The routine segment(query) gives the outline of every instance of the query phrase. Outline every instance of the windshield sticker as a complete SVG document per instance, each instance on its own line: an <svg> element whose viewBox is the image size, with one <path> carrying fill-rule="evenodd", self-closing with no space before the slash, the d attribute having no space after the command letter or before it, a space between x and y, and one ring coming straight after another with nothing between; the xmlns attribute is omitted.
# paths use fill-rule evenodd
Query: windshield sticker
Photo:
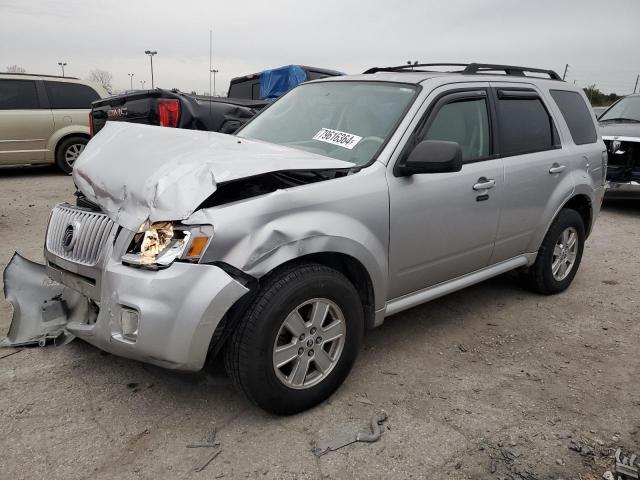
<svg viewBox="0 0 640 480"><path fill-rule="evenodd" d="M322 128L313 138L313 139L345 148L351 150L358 144L362 137L352 134L326 128Z"/></svg>

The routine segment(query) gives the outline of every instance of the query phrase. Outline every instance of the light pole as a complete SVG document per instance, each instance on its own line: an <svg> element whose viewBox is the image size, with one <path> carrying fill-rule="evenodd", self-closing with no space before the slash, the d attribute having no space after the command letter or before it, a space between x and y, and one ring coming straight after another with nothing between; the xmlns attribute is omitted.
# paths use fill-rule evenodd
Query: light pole
<svg viewBox="0 0 640 480"><path fill-rule="evenodd" d="M210 69L211 73L213 73L213 92L212 96L215 96L216 86L216 73L217 73L220 71L216 69Z"/></svg>
<svg viewBox="0 0 640 480"><path fill-rule="evenodd" d="M144 86L146 82L145 80L141 80L140 83L143 90L144 90Z"/></svg>
<svg viewBox="0 0 640 480"><path fill-rule="evenodd" d="M66 62L58 62L58 64L61 68L62 72L62 76L63 78L65 77L64 68L67 64Z"/></svg>
<svg viewBox="0 0 640 480"><path fill-rule="evenodd" d="M130 86L131 90L133 90L132 81L133 83L133 78L134 74L133 73L129 73L127 74L130 78Z"/></svg>
<svg viewBox="0 0 640 480"><path fill-rule="evenodd" d="M152 90L154 87L154 82L153 63L153 56L157 54L157 51L146 50L145 53L146 54L150 56L151 74L152 86Z"/></svg>

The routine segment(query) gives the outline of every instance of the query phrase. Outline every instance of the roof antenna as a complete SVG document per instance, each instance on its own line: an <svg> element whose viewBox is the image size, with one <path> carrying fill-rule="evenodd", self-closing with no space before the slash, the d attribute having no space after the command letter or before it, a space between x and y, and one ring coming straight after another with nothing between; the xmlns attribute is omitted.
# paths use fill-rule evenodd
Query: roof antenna
<svg viewBox="0 0 640 480"><path fill-rule="evenodd" d="M412 72L414 69L413 67L416 65L418 65L418 61L417 60L413 62L409 60L408 62L407 60L407 65L410 65L411 67Z"/></svg>

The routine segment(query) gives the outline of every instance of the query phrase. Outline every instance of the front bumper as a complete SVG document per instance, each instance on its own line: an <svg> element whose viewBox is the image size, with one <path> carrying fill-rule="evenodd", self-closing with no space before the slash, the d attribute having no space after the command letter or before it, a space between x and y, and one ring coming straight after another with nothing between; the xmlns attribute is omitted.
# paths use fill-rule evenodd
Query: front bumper
<svg viewBox="0 0 640 480"><path fill-rule="evenodd" d="M35 343L45 344L48 339L62 339L66 341L76 336L95 346L113 354L173 369L192 371L201 369L204 365L214 331L230 307L247 292L247 288L216 266L176 262L168 268L156 271L131 268L116 262L109 262L100 277L100 299L95 301L79 289L78 279L68 272L53 269L28 261L16 254L5 269L5 296L14 306L14 316L8 337L2 342L2 346L14 346ZM136 311L139 319L136 341L129 340L122 335L121 312L128 309Z"/></svg>

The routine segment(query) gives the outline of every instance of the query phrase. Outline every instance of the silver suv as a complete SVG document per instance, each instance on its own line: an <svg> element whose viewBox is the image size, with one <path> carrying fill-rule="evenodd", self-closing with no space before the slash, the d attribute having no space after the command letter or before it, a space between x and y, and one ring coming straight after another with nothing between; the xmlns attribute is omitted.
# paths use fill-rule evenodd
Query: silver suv
<svg viewBox="0 0 640 480"><path fill-rule="evenodd" d="M74 180L80 191L77 205L61 204L52 210L45 242L46 267L15 256L5 270L6 295L16 308L6 345L68 341L75 336L112 353L174 369L197 370L222 351L228 372L236 386L263 409L283 414L301 411L327 398L345 379L355 360L366 329L379 326L388 316L505 272L519 268L532 290L546 295L565 291L577 273L585 241L601 208L607 153L583 93L550 71L499 65L458 65L455 72L433 72L435 65L372 69L364 74L312 81L293 89L233 135L111 122L93 138L74 168Z"/></svg>
<svg viewBox="0 0 640 480"><path fill-rule="evenodd" d="M70 174L73 164L89 140L90 136L89 115L91 103L108 95L107 91L94 83L70 77L61 77L42 75L0 73L0 165L9 165L55 163L63 172Z"/></svg>

